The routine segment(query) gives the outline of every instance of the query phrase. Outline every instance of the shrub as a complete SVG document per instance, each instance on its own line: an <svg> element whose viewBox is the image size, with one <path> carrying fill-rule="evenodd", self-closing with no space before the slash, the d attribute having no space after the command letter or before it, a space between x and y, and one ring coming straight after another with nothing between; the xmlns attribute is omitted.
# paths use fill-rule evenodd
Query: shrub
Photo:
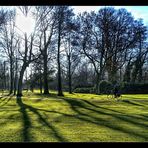
<svg viewBox="0 0 148 148"><path fill-rule="evenodd" d="M94 88L93 87L83 88L85 87L81 88L77 88L73 91L76 93L94 93Z"/></svg>
<svg viewBox="0 0 148 148"><path fill-rule="evenodd" d="M133 83L129 83L121 82L119 85L119 91L123 94L148 94L148 82L147 84ZM111 82L104 80L102 80L99 85L100 87L100 93L103 94L108 94L106 93L110 92L110 90L113 90L113 86ZM80 87L82 88L78 88L74 89L74 92L77 93L95 93L95 88L93 87Z"/></svg>
<svg viewBox="0 0 148 148"><path fill-rule="evenodd" d="M124 83L123 92L123 93L130 94L148 94L148 84L136 83Z"/></svg>
<svg viewBox="0 0 148 148"><path fill-rule="evenodd" d="M112 83L106 80L102 80L99 84L100 88L100 93L105 94L109 92L109 91L113 89L112 87Z"/></svg>

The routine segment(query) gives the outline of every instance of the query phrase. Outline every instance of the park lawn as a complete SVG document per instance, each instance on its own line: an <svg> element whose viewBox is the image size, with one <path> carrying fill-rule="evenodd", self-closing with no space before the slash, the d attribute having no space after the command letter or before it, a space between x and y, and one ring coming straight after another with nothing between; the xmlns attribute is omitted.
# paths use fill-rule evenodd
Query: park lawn
<svg viewBox="0 0 148 148"><path fill-rule="evenodd" d="M69 94L66 92L64 93L64 97L58 97L54 91L49 95L40 95L38 91L33 92L35 93L27 92L29 93L24 92L22 99L17 99L13 96L0 96L0 142L148 142L148 95L123 95L121 100L111 100L107 99L106 95L80 94L81 93L73 94Z"/></svg>

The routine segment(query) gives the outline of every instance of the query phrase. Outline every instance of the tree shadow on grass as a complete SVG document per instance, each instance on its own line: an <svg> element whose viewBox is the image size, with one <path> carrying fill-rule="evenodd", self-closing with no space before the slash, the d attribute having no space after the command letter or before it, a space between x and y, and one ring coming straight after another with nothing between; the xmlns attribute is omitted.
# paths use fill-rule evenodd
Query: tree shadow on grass
<svg viewBox="0 0 148 148"><path fill-rule="evenodd" d="M59 134L59 133L54 126L45 119L38 110L38 109L28 105L25 105L28 109L38 116L38 118L40 122L40 123L45 125L50 129L51 129L54 136L57 140L62 142L67 141L63 136Z"/></svg>
<svg viewBox="0 0 148 148"><path fill-rule="evenodd" d="M148 128L146 124L139 123L135 121L137 119L133 116L127 117L126 115L124 116L121 114L113 112L110 113L106 112L105 108L99 108L97 105L97 109L94 105L93 108L87 105L83 100L69 99L65 98L64 100L70 105L71 109L77 113L78 114L78 118L81 120L92 123L99 125L101 125L118 131L137 137L139 137L146 141L147 139L148 141L148 137L146 134L146 136L141 133L138 133L138 132L131 129L126 128L121 126L118 124L115 125L115 124L111 122L106 118L106 119L99 117L93 116L87 113L84 112L88 111L91 111L98 114L103 115L105 115L116 118L116 119L120 119L122 121L126 121L127 123L135 125L146 130ZM79 110L81 109L79 108L83 109L87 110L85 111Z"/></svg>
<svg viewBox="0 0 148 148"><path fill-rule="evenodd" d="M137 106L148 107L140 103L136 103L130 100L123 100L123 102L133 105Z"/></svg>
<svg viewBox="0 0 148 148"><path fill-rule="evenodd" d="M61 99L68 103L68 104L72 110L77 114L75 115L73 115L60 112L51 110L47 110L43 109L35 108L29 105L22 103L24 102L19 103L19 105L22 108L28 109L36 115L37 115L40 122L40 123L45 125L50 129L52 130L54 136L58 141L62 141L63 142L67 141L63 136L59 134L59 133L55 127L45 119L39 111L43 111L53 113L57 113L71 118L75 118L80 120L84 122L87 122L92 124L99 125L115 130L122 133L128 134L135 137L143 139L143 141L147 141L148 139L148 135L142 133L148 129L147 124L139 122L138 120L144 121L144 119L131 115L126 114L115 110L106 108L99 105L98 104L96 105L86 100L72 98L60 97L55 94L50 94L49 96L54 98L55 99ZM118 120L115 123L107 119L110 117ZM130 124L130 128L128 128L128 126L123 127L125 126L120 125L120 122L126 124ZM139 132L138 130L134 130L132 127L132 125L141 129L139 130L143 132ZM22 110L22 115L23 114L26 114L24 112L26 111ZM98 115L103 115L103 117L101 116ZM28 133L26 134L29 134L29 132L27 131ZM87 113L90 112L92 113ZM119 120L119 124L118 122Z"/></svg>
<svg viewBox="0 0 148 148"><path fill-rule="evenodd" d="M29 133L29 129L31 126L31 122L26 110L27 109L22 101L21 97L18 97L17 100L17 104L19 105L21 114L22 114L23 126L23 132L22 130L23 137L23 141L26 142L27 142L31 140L30 137Z"/></svg>
<svg viewBox="0 0 148 148"><path fill-rule="evenodd" d="M134 116L129 115L115 110L103 107L99 105L99 106L94 104L89 101L82 99L78 99L80 100L73 98L61 97L51 93L50 95L47 95L54 98L55 99L62 99L69 103L69 104L73 110L76 109L76 105L79 108L83 108L89 110L99 113L106 115L113 116L119 119L129 122L133 124L136 124L140 126L140 125L145 127L148 128L146 125L147 124L140 123L133 120L139 120L139 119L148 121L147 120L147 119L142 118ZM128 103L132 105L141 106L143 107L143 106L142 104L137 103L129 101L123 100L121 101L127 103ZM89 108L91 107L87 105L90 105L94 108ZM147 106L144 106L144 107L146 107L147 109ZM40 95L42 94L37 94Z"/></svg>
<svg viewBox="0 0 148 148"><path fill-rule="evenodd" d="M107 111L112 112L108 115L112 114L110 115L117 113L118 113L123 116L136 119L136 120L140 120L139 119L148 121L148 119L142 117L138 117L129 115L122 112L121 112L111 109L104 107L102 107L98 105L97 106L94 104L86 100L83 100L83 101L96 108L100 108ZM142 114L142 116L143 116L143 115ZM141 123L141 125L142 125L142 124ZM145 124L144 125L145 127Z"/></svg>
<svg viewBox="0 0 148 148"><path fill-rule="evenodd" d="M2 97L0 100L1 105L0 106L3 106L7 104L12 98L14 96L10 95L8 96ZM3 98L3 99L2 100L2 98Z"/></svg>
<svg viewBox="0 0 148 148"><path fill-rule="evenodd" d="M62 142L67 141L62 135L60 135L57 129L43 117L39 111L39 109L23 103L21 98L19 98L18 97L17 102L20 107L20 112L21 112L23 116L23 120L24 126L23 133L24 141L31 141L32 139L30 138L29 129L31 126L31 121L27 113L26 109L28 109L35 114L38 118L40 123L43 124L49 128L52 132L55 138L56 140L57 138L57 140Z"/></svg>
<svg viewBox="0 0 148 148"><path fill-rule="evenodd" d="M43 97L48 97L48 99L62 99L66 97L63 96L58 96L57 94L53 93L46 94L34 93L36 96Z"/></svg>

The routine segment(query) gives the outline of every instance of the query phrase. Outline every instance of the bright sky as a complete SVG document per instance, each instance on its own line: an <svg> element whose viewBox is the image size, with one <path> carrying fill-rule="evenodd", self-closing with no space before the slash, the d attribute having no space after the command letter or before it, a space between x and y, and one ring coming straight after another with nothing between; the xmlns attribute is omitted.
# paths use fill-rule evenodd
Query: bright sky
<svg viewBox="0 0 148 148"><path fill-rule="evenodd" d="M16 21L17 31L21 34L27 33L28 37L33 30L35 25L35 23L32 17L29 17L30 16L31 16L30 12L27 17L24 16L20 9L16 6L0 6L0 8L10 10L8 9L12 9L16 8L16 16L17 14Z"/></svg>
<svg viewBox="0 0 148 148"><path fill-rule="evenodd" d="M28 35L29 36L34 29L35 25L35 23L32 17L29 16L31 16L30 12L26 18L21 11L19 11L21 10L17 8L17 14L16 21L16 25L20 30L20 34L22 32L23 33L27 33Z"/></svg>
<svg viewBox="0 0 148 148"><path fill-rule="evenodd" d="M117 9L122 8L126 8L127 10L128 11L132 13L132 14L136 19L141 18L142 18L146 26L147 25L148 27L148 6L113 6ZM32 31L33 29L35 24L34 23L33 19L31 17L27 17L27 19L22 13L21 14L19 9L17 9L18 16L16 20L16 24L23 32L27 32L28 36ZM101 8L105 6L74 6L74 11L76 14L81 12L88 11L88 12L93 11L97 11Z"/></svg>
<svg viewBox="0 0 148 148"><path fill-rule="evenodd" d="M128 9L126 10L132 13L132 14L136 19L141 18L142 18L146 26L147 25L148 27L148 6L111 6L114 7L116 9L123 8ZM74 6L71 8L74 8L74 12L76 13L80 13L86 11L88 12L92 11L96 11L96 13L99 9L105 7L103 6Z"/></svg>
<svg viewBox="0 0 148 148"><path fill-rule="evenodd" d="M146 26L147 25L148 27L148 6L111 6L114 7L117 9L122 8L128 9L126 10L132 13L132 14L136 19L141 18L142 18ZM17 13L18 17L16 19L16 24L21 31L22 29L22 32L27 32L25 33L30 34L32 31L34 27L34 22L32 18L31 17L27 17L27 19L21 12L18 8L19 7L16 7L17 9ZM103 6L72 6L73 9L74 7L74 13L76 14L81 13L85 11L89 12L92 11L96 11L96 13L99 9L105 7ZM13 8L15 7L8 6L1 6L1 7L9 9Z"/></svg>

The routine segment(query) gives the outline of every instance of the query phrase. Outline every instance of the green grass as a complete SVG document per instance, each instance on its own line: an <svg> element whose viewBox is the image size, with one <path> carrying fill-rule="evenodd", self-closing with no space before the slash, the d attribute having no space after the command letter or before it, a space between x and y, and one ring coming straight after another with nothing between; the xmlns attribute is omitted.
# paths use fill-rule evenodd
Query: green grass
<svg viewBox="0 0 148 148"><path fill-rule="evenodd" d="M21 99L17 99L13 96L0 95L0 142L67 142L148 142L148 95L123 95L121 100L108 100L106 95L78 94L72 94L64 93L65 97L58 97L54 91L49 95L40 95L38 91L35 91L34 95L30 92L25 94Z"/></svg>

